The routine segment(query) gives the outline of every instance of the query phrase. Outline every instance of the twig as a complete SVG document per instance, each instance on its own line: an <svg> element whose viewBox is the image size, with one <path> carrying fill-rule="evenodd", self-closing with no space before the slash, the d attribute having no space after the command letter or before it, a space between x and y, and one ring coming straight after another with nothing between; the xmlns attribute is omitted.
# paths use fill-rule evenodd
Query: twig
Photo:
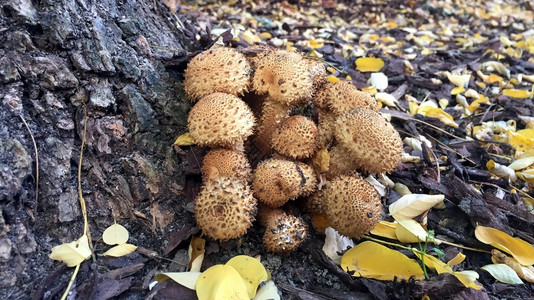
<svg viewBox="0 0 534 300"><path fill-rule="evenodd" d="M38 150L35 139L33 135L29 126L21 113L19 116L27 129L30 135L33 144L35 155L36 171L35 169L36 175L35 173L36 178L35 197L35 202L33 212L33 217L34 219L37 215L38 202L39 180L39 159Z"/></svg>
<svg viewBox="0 0 534 300"><path fill-rule="evenodd" d="M68 295L69 292L76 277L80 267L81 263L77 264L79 265L76 265L74 272L72 275L68 285L61 299L61 300L65 300Z"/></svg>

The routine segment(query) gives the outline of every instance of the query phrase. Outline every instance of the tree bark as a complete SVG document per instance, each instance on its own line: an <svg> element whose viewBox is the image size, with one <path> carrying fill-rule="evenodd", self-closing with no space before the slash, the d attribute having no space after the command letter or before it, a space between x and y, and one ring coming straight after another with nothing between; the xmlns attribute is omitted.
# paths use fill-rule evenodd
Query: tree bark
<svg viewBox="0 0 534 300"><path fill-rule="evenodd" d="M48 258L52 246L78 239L83 233L83 221L80 210L77 185L77 169L84 126L84 102L87 109L87 126L81 176L82 187L92 233L97 238L115 219L130 230L130 243L149 242L152 248L164 249L163 237L191 222L191 214L186 211L182 194L184 182L181 160L172 147L175 137L184 132L190 105L185 99L179 79L161 63L169 59L185 60L187 52L196 48L193 30L178 26L177 19L161 1L95 0L1 0L0 6L0 153L0 298L53 297L53 287L60 286L55 293L62 293L70 273L59 272L48 287L41 282L61 264ZM37 167L31 135L35 138L39 162ZM103 243L95 243L96 249L102 253ZM82 269L80 276L89 276L91 271ZM37 170L39 175L37 204L36 197Z"/></svg>

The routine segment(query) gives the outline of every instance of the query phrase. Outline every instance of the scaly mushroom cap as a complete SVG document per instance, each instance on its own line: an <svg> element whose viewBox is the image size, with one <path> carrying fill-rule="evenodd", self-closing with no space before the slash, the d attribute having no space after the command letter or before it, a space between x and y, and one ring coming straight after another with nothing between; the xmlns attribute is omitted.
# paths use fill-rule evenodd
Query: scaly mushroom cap
<svg viewBox="0 0 534 300"><path fill-rule="evenodd" d="M263 239L264 245L268 252L279 254L288 254L297 249L307 236L307 228L302 219L291 215L288 215L279 209L268 209L264 210L262 207L259 214L264 215L258 218L265 220L261 223L267 227Z"/></svg>
<svg viewBox="0 0 534 300"><path fill-rule="evenodd" d="M314 214L326 214L327 208L327 196L328 188L324 188L320 190L318 190L307 198L306 201L304 209L308 212Z"/></svg>
<svg viewBox="0 0 534 300"><path fill-rule="evenodd" d="M351 111L358 108L366 108L374 111L378 111L378 102L368 93L360 91L351 83L346 81L339 81L334 83L329 82L325 84L317 91L312 100L320 109L328 109L336 115L340 115Z"/></svg>
<svg viewBox="0 0 534 300"><path fill-rule="evenodd" d="M330 159L329 164L329 168L327 174L327 178L332 178L338 175L347 174L357 169L359 165L355 163L351 156L348 152L350 152L338 143L337 145L333 146L329 151Z"/></svg>
<svg viewBox="0 0 534 300"><path fill-rule="evenodd" d="M190 61L184 74L184 88L190 100L195 101L203 97L216 92L222 92L236 95L241 95L248 90L251 78L252 69L245 56L235 49L224 47L204 51L196 56Z"/></svg>
<svg viewBox="0 0 534 300"><path fill-rule="evenodd" d="M271 98L282 103L289 105L311 98L313 90L313 82L311 76L308 62L299 54L282 50L276 50L272 51L267 51L261 54L255 63L256 67L255 73L252 80L254 90L259 94L268 93Z"/></svg>
<svg viewBox="0 0 534 300"><path fill-rule="evenodd" d="M340 234L353 238L360 238L374 228L379 221L381 216L382 206L379 195L371 185L358 175L341 175L333 179L330 186L325 191L327 198L327 208L326 212L333 228L337 230Z"/></svg>
<svg viewBox="0 0 534 300"><path fill-rule="evenodd" d="M334 138L335 126L336 116L332 113L326 110L321 109L317 109L318 113L319 120L317 128L318 132L318 137L319 145L327 147L333 142Z"/></svg>
<svg viewBox="0 0 534 300"><path fill-rule="evenodd" d="M324 65L321 61L308 58L304 59L308 62L310 72L313 83L314 89L317 89L323 85L326 81L327 73L326 69Z"/></svg>
<svg viewBox="0 0 534 300"><path fill-rule="evenodd" d="M258 200L267 205L273 207L279 207L286 203L289 200L297 197L301 191L301 187L305 185L305 179L300 168L295 162L278 159L271 159L260 162L254 172L252 187Z"/></svg>
<svg viewBox="0 0 534 300"><path fill-rule="evenodd" d="M340 145L347 149L352 158L359 168L367 172L374 173L378 173L389 172L395 169L401 158L402 148L402 142L399 134L390 123L386 120L378 113L364 108L360 108L339 117L336 122L336 127L335 136Z"/></svg>
<svg viewBox="0 0 534 300"><path fill-rule="evenodd" d="M317 190L317 186L318 182L317 177L315 171L313 167L305 163L301 162L296 162L299 168L300 168L301 174L304 178L304 183L301 182L301 189L298 196L307 196L313 193Z"/></svg>
<svg viewBox="0 0 534 300"><path fill-rule="evenodd" d="M257 202L248 186L244 181L229 177L216 177L203 185L195 201L195 217L197 224L203 231L205 235L213 239L223 241L235 238L244 235L251 226L255 218Z"/></svg>
<svg viewBox="0 0 534 300"><path fill-rule="evenodd" d="M260 118L255 141L259 148L268 153L271 149L271 145L272 135L274 131L282 121L288 117L290 112L290 106L277 102L272 99L268 98L264 102L262 108L261 116Z"/></svg>
<svg viewBox="0 0 534 300"><path fill-rule="evenodd" d="M211 180L217 177L233 177L245 181L251 180L251 168L247 158L244 154L238 151L227 149L215 149L209 151L204 157L202 167L203 182Z"/></svg>
<svg viewBox="0 0 534 300"><path fill-rule="evenodd" d="M315 153L318 148L318 131L314 122L303 116L299 115L295 115L284 120L274 131L272 137L272 145L273 149L288 157L296 159L309 158Z"/></svg>
<svg viewBox="0 0 534 300"><path fill-rule="evenodd" d="M236 96L224 93L215 93L204 97L194 105L189 114L188 121L188 128L191 135L197 144L201 146L232 146L243 142L248 136L252 135L255 121L253 114L249 107L240 99Z"/></svg>

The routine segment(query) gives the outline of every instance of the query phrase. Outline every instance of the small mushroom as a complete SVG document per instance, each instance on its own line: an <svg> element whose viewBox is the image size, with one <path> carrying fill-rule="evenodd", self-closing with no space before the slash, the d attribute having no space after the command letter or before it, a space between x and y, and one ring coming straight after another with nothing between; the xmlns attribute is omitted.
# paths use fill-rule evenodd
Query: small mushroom
<svg viewBox="0 0 534 300"><path fill-rule="evenodd" d="M318 142L318 134L317 127L313 121L301 115L294 115L284 120L274 131L272 137L272 148L282 154L291 158L295 159L310 158L317 150L319 145Z"/></svg>
<svg viewBox="0 0 534 300"><path fill-rule="evenodd" d="M232 94L237 96L242 95L247 91L250 84L252 69L245 56L235 49L224 47L207 50L197 55L190 61L184 74L184 88L189 98L193 101L195 101L203 97L216 92L222 92Z"/></svg>
<svg viewBox="0 0 534 300"><path fill-rule="evenodd" d="M233 95L224 93L214 93L204 97L194 105L189 114L188 119L188 128L192 137L199 146L211 146L232 147L237 149L241 148L244 141L248 136L252 135L255 119L252 112L245 102Z"/></svg>
<svg viewBox="0 0 534 300"><path fill-rule="evenodd" d="M307 227L301 218L286 214L283 210L261 206L257 217L266 228L263 238L264 245L268 252L280 254L288 254L297 249L307 236Z"/></svg>
<svg viewBox="0 0 534 300"><path fill-rule="evenodd" d="M337 144L331 148L328 152L330 156L329 167L327 174L327 178L332 178L338 175L347 174L356 170L359 166L354 160L350 154L348 150L339 144Z"/></svg>
<svg viewBox="0 0 534 300"><path fill-rule="evenodd" d="M267 205L273 207L279 207L286 203L289 200L298 197L305 182L305 178L299 166L294 162L286 160L276 159L269 159L259 163L254 173L252 185L254 193L258 200Z"/></svg>
<svg viewBox="0 0 534 300"><path fill-rule="evenodd" d="M201 170L202 172L204 182L208 181L220 176L227 177L233 177L245 181L251 180L251 168L247 158L244 154L238 151L227 149L212 149L204 157Z"/></svg>
<svg viewBox="0 0 534 300"><path fill-rule="evenodd" d="M290 106L273 100L268 97L263 104L257 132L255 140L255 144L266 154L271 151L271 145L272 135L274 131L282 121L288 117L291 110Z"/></svg>
<svg viewBox="0 0 534 300"><path fill-rule="evenodd" d="M336 125L335 136L340 145L345 148L359 169L372 173L378 173L389 172L395 169L400 160L402 151L402 142L399 134L392 125L377 112L364 108L360 108L343 115L337 118Z"/></svg>
<svg viewBox="0 0 534 300"><path fill-rule="evenodd" d="M312 99L316 106L322 109L328 110L336 115L340 115L351 111L358 108L366 108L374 111L378 111L378 105L376 100L368 93L360 91L351 83L347 81L339 81L334 83L329 82L325 84L317 91Z"/></svg>
<svg viewBox="0 0 534 300"><path fill-rule="evenodd" d="M224 241L244 235L251 226L255 218L257 201L253 196L252 192L246 182L230 177L220 177L220 176L204 183L195 201L195 217L198 227L203 230L204 234L212 239Z"/></svg>
<svg viewBox="0 0 534 300"><path fill-rule="evenodd" d="M311 98L313 91L313 83L309 64L300 54L283 50L274 50L272 51L266 51L260 54L255 62L256 69L252 81L254 90L259 94L263 94L268 93L273 100L283 103L287 105L296 104L304 100Z"/></svg>
<svg viewBox="0 0 534 300"><path fill-rule="evenodd" d="M353 238L360 238L374 228L381 216L382 206L379 195L371 185L357 174L351 175L341 175L333 179L330 186L324 192L327 198L326 214L332 225L340 234Z"/></svg>

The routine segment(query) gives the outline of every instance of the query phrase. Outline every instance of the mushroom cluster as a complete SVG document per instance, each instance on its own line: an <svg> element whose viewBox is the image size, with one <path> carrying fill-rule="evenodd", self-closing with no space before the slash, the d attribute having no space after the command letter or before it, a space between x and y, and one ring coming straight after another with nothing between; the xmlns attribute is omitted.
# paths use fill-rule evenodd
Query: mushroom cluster
<svg viewBox="0 0 534 300"><path fill-rule="evenodd" d="M374 188L357 173L373 174L393 171L400 160L402 144L399 134L379 113L377 101L369 94L358 90L349 81L327 82L325 66L320 62L294 52L254 46L244 51L223 47L207 50L192 59L185 72L184 88L191 101L196 102L188 116L188 129L196 144L212 148L204 158L202 165L203 185L195 201L195 216L198 225L205 235L213 239L224 241L242 236L251 226L256 217L265 228L264 243L268 252L286 254L297 248L307 236L307 227L303 219L288 212L288 207L298 199L307 199L305 206L309 212L325 215L336 230L349 237L358 238L370 231L379 220L382 208L380 198ZM327 151L329 159L319 167L315 162ZM250 158L259 158L259 162L251 168Z"/></svg>

